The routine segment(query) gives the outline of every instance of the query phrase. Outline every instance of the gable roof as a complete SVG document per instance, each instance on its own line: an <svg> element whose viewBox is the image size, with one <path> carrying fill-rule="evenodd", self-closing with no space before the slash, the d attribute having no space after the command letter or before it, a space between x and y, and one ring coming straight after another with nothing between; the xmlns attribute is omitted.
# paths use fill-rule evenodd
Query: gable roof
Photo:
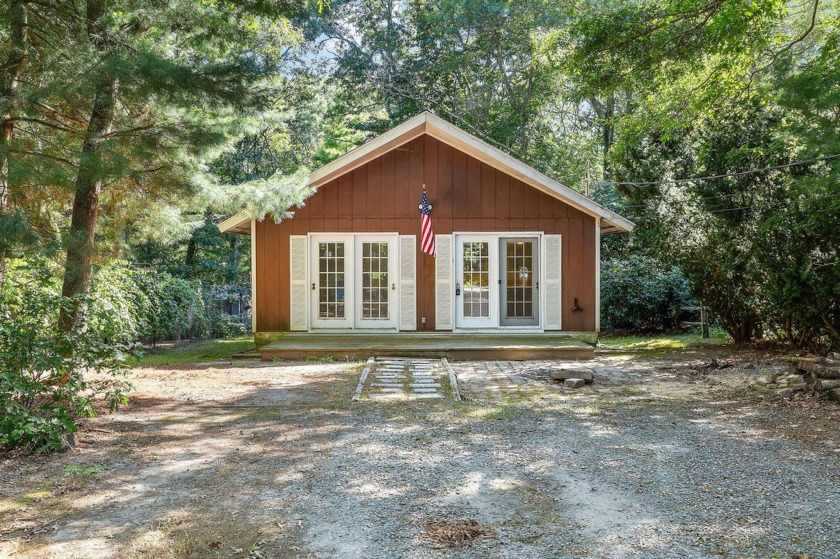
<svg viewBox="0 0 840 559"><path fill-rule="evenodd" d="M545 193L566 203L584 213L600 220L602 234L633 231L634 226L632 222L574 190L461 129L431 112L425 111L361 145L311 173L308 184L317 188L350 171L423 134L427 134ZM222 232L250 233L249 218L243 214L238 214L219 223L219 227Z"/></svg>

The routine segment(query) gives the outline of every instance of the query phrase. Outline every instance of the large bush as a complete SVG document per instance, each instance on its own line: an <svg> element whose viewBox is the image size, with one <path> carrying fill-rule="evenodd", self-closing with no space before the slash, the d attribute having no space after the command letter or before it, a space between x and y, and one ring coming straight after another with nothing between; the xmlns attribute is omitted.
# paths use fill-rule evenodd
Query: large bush
<svg viewBox="0 0 840 559"><path fill-rule="evenodd" d="M604 330L630 330L644 332L672 331L679 327L679 307L690 303L690 287L687 281L676 267L663 265L654 259L643 255L631 255L624 258L616 258L605 261L602 266L601 278L602 326Z"/></svg>
<svg viewBox="0 0 840 559"><path fill-rule="evenodd" d="M108 335L117 335L121 341L143 341L152 343L163 340L176 340L208 337L210 333L209 317L202 294L201 285L197 282L191 282L163 272L135 269L122 262L118 262L97 270L92 283L89 296L91 304L119 319L120 329ZM88 316L89 323L96 325L98 313Z"/></svg>
<svg viewBox="0 0 840 559"><path fill-rule="evenodd" d="M202 296L200 285L162 272L138 271L131 271L131 277L138 291L142 293L146 302L139 325L139 337L153 343L160 340L180 340L186 338L203 338L209 334L209 320Z"/></svg>
<svg viewBox="0 0 840 559"><path fill-rule="evenodd" d="M127 385L118 378L122 370L130 330L123 321L125 316L120 305L104 304L93 295L83 301L88 319L85 327L69 333L60 329L58 316L61 308L71 303L68 299L61 297L55 276L42 265L28 265L18 262L9 267L0 306L0 445L28 447L40 451L60 449L76 429L76 418L94 415L94 401L103 397L111 411L124 402Z"/></svg>

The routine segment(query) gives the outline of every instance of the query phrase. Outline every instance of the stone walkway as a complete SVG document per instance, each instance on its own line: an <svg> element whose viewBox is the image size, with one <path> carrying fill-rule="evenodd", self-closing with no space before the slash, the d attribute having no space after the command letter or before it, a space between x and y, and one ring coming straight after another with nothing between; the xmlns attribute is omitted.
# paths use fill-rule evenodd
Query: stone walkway
<svg viewBox="0 0 840 559"><path fill-rule="evenodd" d="M497 404L511 404L520 403L538 407L542 405L552 406L556 404L573 407L607 405L615 402L685 400L696 397L698 391L711 390L711 385L699 379L687 380L668 367L646 368L642 365L624 362L618 359L603 358L598 361L543 360L539 361L462 361L450 363L450 367L456 376L464 400ZM549 380L552 371L578 369L591 372L594 376L594 383L577 388L571 388Z"/></svg>
<svg viewBox="0 0 840 559"><path fill-rule="evenodd" d="M605 362L553 360L529 361L455 361L451 363L444 359L394 358L369 358L353 399L388 400L452 399L493 404L525 404L538 407L559 405L575 407L633 401L685 399L691 395L686 386L694 385L693 390L702 389L693 382L674 383L674 372L666 369L641 372L629 364ZM571 388L549 380L552 371L578 369L592 372L595 382L578 388Z"/></svg>
<svg viewBox="0 0 840 559"><path fill-rule="evenodd" d="M449 369L445 360L412 358L386 357L388 358L370 358L361 376L353 400L409 400L442 399L451 394L458 400L457 386L453 386L450 380Z"/></svg>
<svg viewBox="0 0 840 559"><path fill-rule="evenodd" d="M522 376L522 365L516 362L500 361L453 362L452 367L461 383L461 387L465 397L469 400L488 400L498 402L514 399L524 399L533 401L548 400L555 400L562 389L557 386Z"/></svg>

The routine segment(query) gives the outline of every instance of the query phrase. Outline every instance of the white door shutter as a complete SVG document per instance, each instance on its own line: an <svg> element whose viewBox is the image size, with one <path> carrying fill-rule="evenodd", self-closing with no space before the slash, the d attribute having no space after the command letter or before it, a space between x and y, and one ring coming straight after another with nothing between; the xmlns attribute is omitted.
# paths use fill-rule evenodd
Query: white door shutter
<svg viewBox="0 0 840 559"><path fill-rule="evenodd" d="M399 331L417 330L416 297L416 237L412 235L400 235L399 241Z"/></svg>
<svg viewBox="0 0 840 559"><path fill-rule="evenodd" d="M307 288L308 253L308 238L304 235L290 235L290 330L295 331L308 331L308 310L310 302L310 294Z"/></svg>
<svg viewBox="0 0 840 559"><path fill-rule="evenodd" d="M454 303L453 266L453 235L436 235L435 243L436 249L435 295L436 299L435 309L436 313L436 330L453 330Z"/></svg>
<svg viewBox="0 0 840 559"><path fill-rule="evenodd" d="M545 280L544 284L545 296L545 317L544 330L562 330L562 295L561 291L562 273L562 235L545 235L544 240L545 252L543 269L545 270Z"/></svg>

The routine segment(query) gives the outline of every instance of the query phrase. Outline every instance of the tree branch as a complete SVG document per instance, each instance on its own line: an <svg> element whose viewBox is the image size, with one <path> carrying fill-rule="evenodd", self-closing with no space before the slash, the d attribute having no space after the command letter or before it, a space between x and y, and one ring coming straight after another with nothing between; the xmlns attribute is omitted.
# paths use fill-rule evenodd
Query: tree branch
<svg viewBox="0 0 840 559"><path fill-rule="evenodd" d="M65 158L44 153L39 151L21 150L9 150L13 153L47 158L73 166L77 165L72 161Z"/></svg>
<svg viewBox="0 0 840 559"><path fill-rule="evenodd" d="M75 133L78 131L71 128L57 124L55 124L42 120L34 118L24 117L15 117L13 118L7 119L7 122L28 122L37 124L58 130L70 133Z"/></svg>

